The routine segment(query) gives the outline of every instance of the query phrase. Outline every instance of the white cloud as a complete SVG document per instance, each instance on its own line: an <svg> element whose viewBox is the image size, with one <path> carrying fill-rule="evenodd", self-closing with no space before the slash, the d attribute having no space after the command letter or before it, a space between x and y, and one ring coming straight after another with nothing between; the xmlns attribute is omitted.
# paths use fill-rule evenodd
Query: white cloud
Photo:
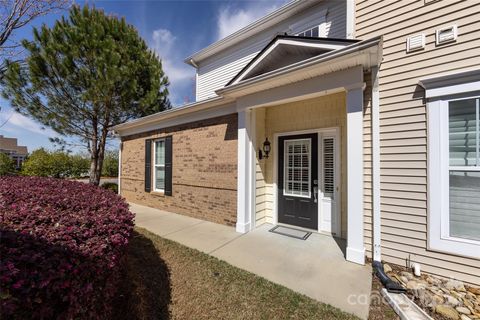
<svg viewBox="0 0 480 320"><path fill-rule="evenodd" d="M2 112L0 116L0 123L7 121L3 130L8 131L9 128L15 131L19 131L20 130L25 131L30 131L31 133L40 134L49 137L55 136L59 135L49 128L45 128L40 124L29 118L18 113L14 111L10 111L13 112L7 114Z"/></svg>
<svg viewBox="0 0 480 320"><path fill-rule="evenodd" d="M248 25L252 22L279 8L285 1L256 1L254 2L248 2L246 8L235 8L230 5L222 7L219 12L217 20L217 29L218 39L221 39Z"/></svg>
<svg viewBox="0 0 480 320"><path fill-rule="evenodd" d="M170 82L169 93L170 91L170 100L174 106L182 104L186 102L182 94L190 90L193 92L195 77L195 69L187 65L183 61L183 55L179 51L178 43L176 43L177 39L168 29L158 29L153 31L151 47L157 54L161 58L163 69Z"/></svg>

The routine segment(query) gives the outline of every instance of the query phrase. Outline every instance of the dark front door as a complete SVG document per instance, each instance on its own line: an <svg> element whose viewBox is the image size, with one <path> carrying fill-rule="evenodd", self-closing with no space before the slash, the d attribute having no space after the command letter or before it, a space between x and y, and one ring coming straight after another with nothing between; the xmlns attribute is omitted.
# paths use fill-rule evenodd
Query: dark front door
<svg viewBox="0 0 480 320"><path fill-rule="evenodd" d="M306 228L314 229L318 229L318 203L317 199L318 173L318 133L279 137L279 142L278 177L278 222Z"/></svg>

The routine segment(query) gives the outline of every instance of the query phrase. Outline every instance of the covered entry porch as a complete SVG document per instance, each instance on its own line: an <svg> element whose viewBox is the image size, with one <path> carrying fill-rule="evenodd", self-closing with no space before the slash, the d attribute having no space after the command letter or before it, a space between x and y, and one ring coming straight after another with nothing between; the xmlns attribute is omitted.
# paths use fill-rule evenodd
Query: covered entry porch
<svg viewBox="0 0 480 320"><path fill-rule="evenodd" d="M363 41L321 38L317 39L305 39L289 36L278 36L263 50L231 81L215 93L235 101L238 114L238 143L237 214L236 231L242 233L250 232L265 223L283 224L327 234L346 241L345 259L361 265L365 264L364 211L366 198L371 197L369 207L379 208L378 194L373 195L373 179L366 180L368 163L372 163L373 148L372 139L372 128L378 128L371 116L372 101L378 101L378 85L376 81L382 54L381 37ZM262 149L267 139L271 146L268 159ZM378 166L369 165L370 176L378 176L371 170L378 170ZM374 235L375 240L380 237L377 231ZM368 212L369 219L374 216Z"/></svg>
<svg viewBox="0 0 480 320"><path fill-rule="evenodd" d="M368 129L364 129L370 120L365 103L371 94L370 73L361 65L254 93L237 99L237 108L239 113L238 152L237 231L245 233L251 231L265 223L290 225L296 228L304 228L345 240L346 246L344 259L361 265L365 264L364 223L364 197L365 193L364 176L364 142L369 139ZM264 143L267 139L272 144L268 158L260 158Z"/></svg>

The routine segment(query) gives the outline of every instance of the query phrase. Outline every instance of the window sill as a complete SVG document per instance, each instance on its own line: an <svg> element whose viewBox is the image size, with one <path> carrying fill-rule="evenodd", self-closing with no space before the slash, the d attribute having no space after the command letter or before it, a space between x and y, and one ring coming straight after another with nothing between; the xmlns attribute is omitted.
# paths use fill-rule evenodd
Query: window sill
<svg viewBox="0 0 480 320"><path fill-rule="evenodd" d="M441 238L430 238L427 248L431 251L439 252L441 253L459 256L467 258L480 259L480 246L477 242L473 241L460 241L456 238L451 238L447 239Z"/></svg>
<svg viewBox="0 0 480 320"><path fill-rule="evenodd" d="M155 196L164 197L165 197L165 192L163 191L151 191L150 194Z"/></svg>

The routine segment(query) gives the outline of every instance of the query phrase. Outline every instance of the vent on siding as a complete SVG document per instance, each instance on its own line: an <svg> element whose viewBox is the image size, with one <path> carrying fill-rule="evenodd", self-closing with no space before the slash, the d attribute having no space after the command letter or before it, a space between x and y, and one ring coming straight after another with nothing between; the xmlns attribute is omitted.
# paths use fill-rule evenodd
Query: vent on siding
<svg viewBox="0 0 480 320"><path fill-rule="evenodd" d="M457 40L457 36L458 34L456 25L455 25L444 28L436 30L436 43L437 45L445 43L452 42Z"/></svg>
<svg viewBox="0 0 480 320"><path fill-rule="evenodd" d="M417 35L411 36L407 38L407 44L406 42L407 48L407 52L409 52L423 49L425 46L425 34L419 34Z"/></svg>

